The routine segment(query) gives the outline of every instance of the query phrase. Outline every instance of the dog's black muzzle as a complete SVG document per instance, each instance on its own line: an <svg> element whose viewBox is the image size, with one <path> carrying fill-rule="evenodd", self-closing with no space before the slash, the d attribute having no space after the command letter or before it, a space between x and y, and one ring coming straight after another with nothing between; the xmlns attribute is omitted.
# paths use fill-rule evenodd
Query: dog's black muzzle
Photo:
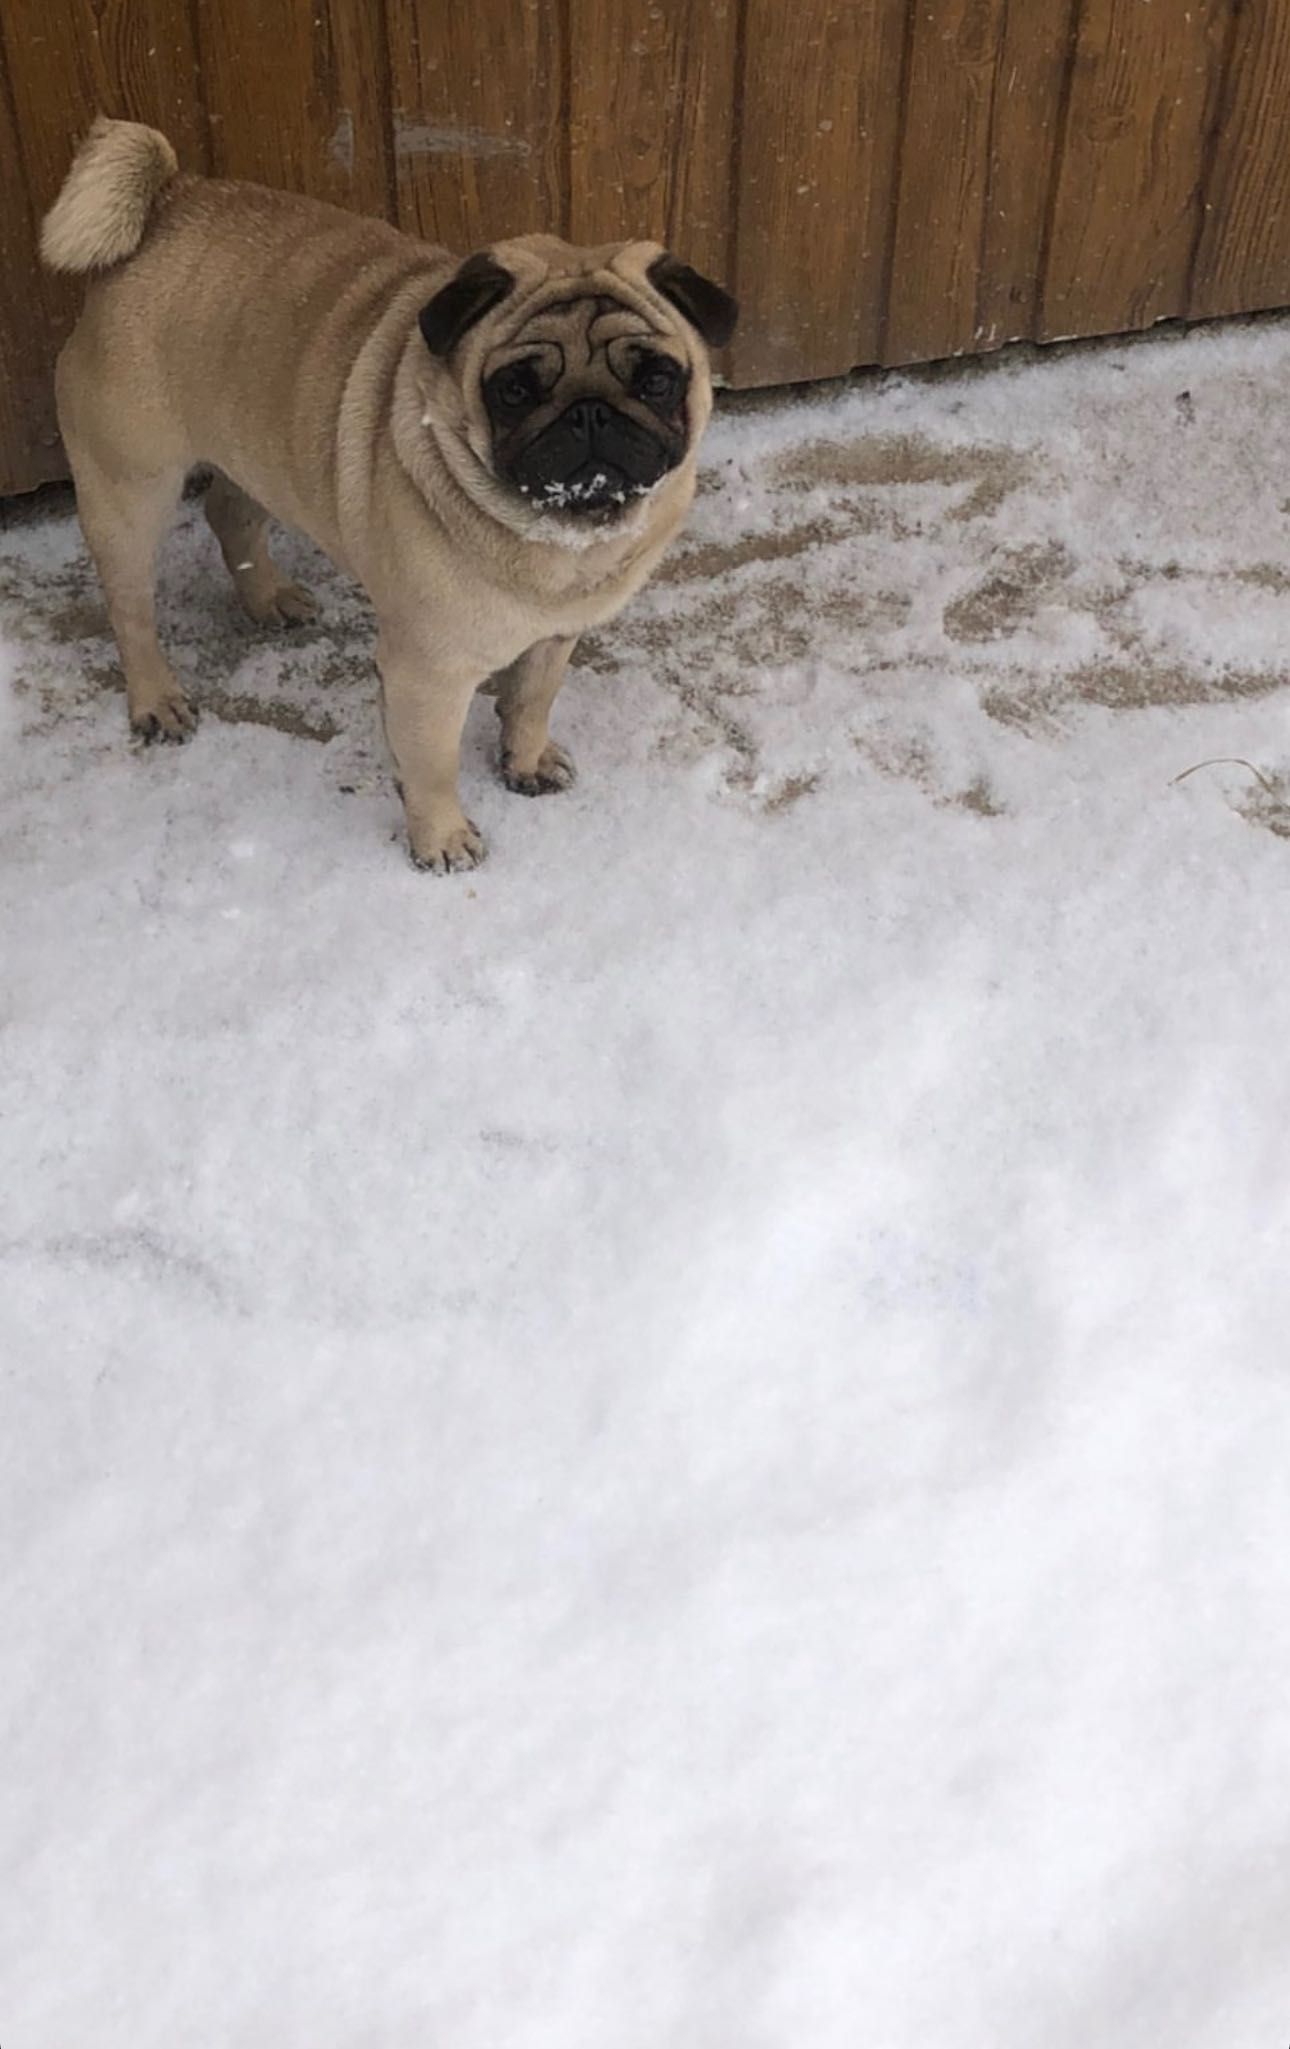
<svg viewBox="0 0 1290 2049"><path fill-rule="evenodd" d="M522 494L538 505L575 513L602 513L644 494L680 460L681 449L672 450L661 438L601 399L582 399L569 406L513 460L509 477Z"/></svg>

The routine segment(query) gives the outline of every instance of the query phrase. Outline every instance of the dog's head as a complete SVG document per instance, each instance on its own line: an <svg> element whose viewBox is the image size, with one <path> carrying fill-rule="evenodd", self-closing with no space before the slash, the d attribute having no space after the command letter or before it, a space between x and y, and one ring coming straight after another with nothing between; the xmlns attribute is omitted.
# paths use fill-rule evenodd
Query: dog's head
<svg viewBox="0 0 1290 2049"><path fill-rule="evenodd" d="M426 353L426 423L466 444L474 461L523 507L585 525L608 526L684 462L705 426L712 402L707 351L730 340L738 310L729 294L653 244L636 243L583 251L544 236L503 244L468 259L421 310L420 329Z"/></svg>

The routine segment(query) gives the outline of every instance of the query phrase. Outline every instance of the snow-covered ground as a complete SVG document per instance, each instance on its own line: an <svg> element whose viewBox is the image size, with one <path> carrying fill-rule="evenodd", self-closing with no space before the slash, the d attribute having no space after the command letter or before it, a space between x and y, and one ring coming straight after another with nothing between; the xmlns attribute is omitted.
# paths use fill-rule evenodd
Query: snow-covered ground
<svg viewBox="0 0 1290 2049"><path fill-rule="evenodd" d="M207 713L189 750L131 753L96 589L60 500L0 532L6 678L0 741L0 2042L13 2049L1230 2049L1290 2037L1290 329L1281 321L727 409L710 437L706 493L664 579L585 651L555 719L583 774L571 795L526 803L493 781L491 706L471 723L463 789L493 848L479 874L442 881L412 871L374 736L363 602L297 543L285 552L325 601L317 630L269 641L239 623L212 544L189 506L164 566L165 632Z"/></svg>

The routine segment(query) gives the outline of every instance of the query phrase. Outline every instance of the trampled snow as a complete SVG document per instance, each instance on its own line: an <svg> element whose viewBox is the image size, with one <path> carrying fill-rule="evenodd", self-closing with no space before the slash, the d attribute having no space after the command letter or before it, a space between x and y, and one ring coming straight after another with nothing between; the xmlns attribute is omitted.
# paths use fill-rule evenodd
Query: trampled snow
<svg viewBox="0 0 1290 2049"><path fill-rule="evenodd" d="M97 591L63 501L15 517L0 538L6 669L0 700L0 2042L25 2049L1161 2049L1290 2040L1290 324L1275 322L727 408L710 434L705 493L662 581L584 650L554 720L582 772L571 794L525 802L496 783L491 706L471 717L462 786L492 850L478 874L439 881L410 869L372 715L364 603L298 542L282 552L324 601L318 627L270 640L243 626L196 507L187 506L163 565L164 632L206 715L189 749L132 753Z"/></svg>

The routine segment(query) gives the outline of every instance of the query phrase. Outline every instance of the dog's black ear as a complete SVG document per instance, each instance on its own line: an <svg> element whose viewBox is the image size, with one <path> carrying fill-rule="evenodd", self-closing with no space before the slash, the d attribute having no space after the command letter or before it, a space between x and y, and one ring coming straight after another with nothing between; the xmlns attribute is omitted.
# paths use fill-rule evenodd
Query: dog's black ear
<svg viewBox="0 0 1290 2049"><path fill-rule="evenodd" d="M696 329L710 348L725 347L732 338L738 318L738 303L725 289L665 252L651 264L647 274L655 289L679 310Z"/></svg>
<svg viewBox="0 0 1290 2049"><path fill-rule="evenodd" d="M479 253L466 260L454 275L426 305L419 315L420 330L430 352L439 357L446 357L469 329L514 288L515 278L487 253Z"/></svg>

